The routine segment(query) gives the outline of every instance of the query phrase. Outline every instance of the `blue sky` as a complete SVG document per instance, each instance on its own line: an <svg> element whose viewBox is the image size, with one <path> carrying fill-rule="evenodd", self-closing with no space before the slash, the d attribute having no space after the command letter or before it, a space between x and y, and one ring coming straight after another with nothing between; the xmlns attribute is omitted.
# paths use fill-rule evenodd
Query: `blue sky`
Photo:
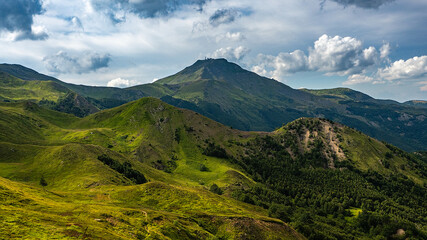
<svg viewBox="0 0 427 240"><path fill-rule="evenodd" d="M0 62L21 64L65 81L79 84L123 87L150 82L172 74L193 63L198 59L223 57L261 75L273 78L295 88L322 88L347 87L364 92L374 97L404 101L412 99L427 100L427 1L413 0L283 0L258 1L254 0L92 0L0 0Z"/></svg>

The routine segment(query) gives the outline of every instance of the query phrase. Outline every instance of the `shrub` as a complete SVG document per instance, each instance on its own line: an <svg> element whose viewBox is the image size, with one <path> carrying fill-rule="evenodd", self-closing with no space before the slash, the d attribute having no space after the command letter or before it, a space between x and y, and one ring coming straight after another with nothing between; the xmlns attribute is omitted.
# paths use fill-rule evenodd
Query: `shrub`
<svg viewBox="0 0 427 240"><path fill-rule="evenodd" d="M215 183L211 185L210 190L212 192L216 194L220 195L224 192L217 186L219 185L216 185Z"/></svg>
<svg viewBox="0 0 427 240"><path fill-rule="evenodd" d="M138 171L132 168L132 166L129 162L125 162L122 164L118 161L111 158L108 155L105 154L98 156L98 160L99 160L108 166L112 169L121 174L132 181L133 182L137 184L142 184L146 182L148 182L147 181L144 175Z"/></svg>

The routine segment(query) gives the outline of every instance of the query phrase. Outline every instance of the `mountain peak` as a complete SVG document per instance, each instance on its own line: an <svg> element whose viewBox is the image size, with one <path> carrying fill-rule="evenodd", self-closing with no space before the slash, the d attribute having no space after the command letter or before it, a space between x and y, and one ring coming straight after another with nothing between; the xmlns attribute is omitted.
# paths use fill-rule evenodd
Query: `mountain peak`
<svg viewBox="0 0 427 240"><path fill-rule="evenodd" d="M55 78L42 74L34 70L24 66L17 64L9 64L3 63L5 64L0 64L0 72L3 72L23 80L33 80L48 81L52 81L59 82L59 80Z"/></svg>
<svg viewBox="0 0 427 240"><path fill-rule="evenodd" d="M207 58L204 60L198 60L192 65L184 69L181 73L193 73L198 71L202 71L203 72L205 76L203 77L207 78L212 77L214 78L220 76L218 75L228 74L232 73L246 71L243 69L238 65L234 63L230 62L223 58L215 59L211 58Z"/></svg>
<svg viewBox="0 0 427 240"><path fill-rule="evenodd" d="M253 73L242 68L238 65L234 63L230 62L223 58L215 59L211 58L207 58L203 60L198 60L193 64L187 67L181 71L174 75L167 77L156 82L156 83L172 85L179 84L194 82L202 80L210 80L221 81L230 83L235 84L241 84L242 82L249 81L249 79L260 78L257 74Z"/></svg>
<svg viewBox="0 0 427 240"><path fill-rule="evenodd" d="M224 58L216 58L218 59L212 58L206 58L203 60L200 59L196 61L193 65L199 65L214 64L218 64L222 63L222 64L226 63L230 63L229 61Z"/></svg>
<svg viewBox="0 0 427 240"><path fill-rule="evenodd" d="M187 68L196 67L231 67L235 68L236 67L240 69L242 68L238 65L234 63L230 62L224 58L206 58L203 60L198 60L192 65Z"/></svg>

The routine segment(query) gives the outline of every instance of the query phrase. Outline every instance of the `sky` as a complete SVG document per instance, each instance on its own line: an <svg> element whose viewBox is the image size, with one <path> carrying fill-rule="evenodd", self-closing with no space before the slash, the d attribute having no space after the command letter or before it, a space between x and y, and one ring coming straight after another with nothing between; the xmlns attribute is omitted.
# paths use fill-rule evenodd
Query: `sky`
<svg viewBox="0 0 427 240"><path fill-rule="evenodd" d="M346 87L361 91L377 98L401 101L414 100L427 100L427 0L251 0L66 0L0 0L0 63L20 64L69 83L99 86L126 87L151 82L173 74L192 64L198 59L211 58L224 58L260 75L275 79L294 88L322 89L327 88Z"/></svg>

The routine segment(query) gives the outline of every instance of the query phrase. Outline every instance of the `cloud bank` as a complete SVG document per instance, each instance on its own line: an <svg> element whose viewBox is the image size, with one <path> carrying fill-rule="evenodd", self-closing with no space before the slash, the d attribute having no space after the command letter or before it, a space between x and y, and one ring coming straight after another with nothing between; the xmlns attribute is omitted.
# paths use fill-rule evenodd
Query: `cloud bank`
<svg viewBox="0 0 427 240"><path fill-rule="evenodd" d="M427 56L418 56L405 60L399 60L394 62L389 66L383 69L379 69L378 74L380 78L390 81L398 80L411 79L415 79L420 78L427 75Z"/></svg>
<svg viewBox="0 0 427 240"><path fill-rule="evenodd" d="M107 84L108 87L116 87L123 88L138 84L139 83L133 80L129 80L120 78L115 78L117 79L110 80Z"/></svg>
<svg viewBox="0 0 427 240"><path fill-rule="evenodd" d="M258 59L258 64L252 69L260 74L265 73L274 78L280 79L284 76L288 75L292 73L307 71L316 71L325 73L329 75L337 75L341 76L355 74L359 74L363 72L368 68L375 65L382 59L387 57L389 53L389 45L385 44L379 53L374 46L364 48L362 42L356 38L336 36L332 37L325 34L315 41L313 47L309 48L307 56L303 50L296 50L290 53L282 52L276 56L259 54Z"/></svg>
<svg viewBox="0 0 427 240"><path fill-rule="evenodd" d="M59 74L62 73L75 73L80 74L95 71L99 69L108 67L112 57L108 54L101 54L94 52L85 52L79 55L70 56L67 52L61 51L54 55L47 56L43 59L46 69L50 72Z"/></svg>
<svg viewBox="0 0 427 240"><path fill-rule="evenodd" d="M218 49L210 55L210 57L215 58L224 58L230 61L239 61L245 57L250 51L250 50L242 46L239 46L235 48L234 47L230 47L222 48Z"/></svg>
<svg viewBox="0 0 427 240"><path fill-rule="evenodd" d="M376 78L366 76L362 74L358 74L352 75L348 77L347 81L344 82L345 85L351 85L370 82L375 83L383 83L386 81L390 82L401 81L418 81L427 75L427 56L418 56L405 60L400 60L393 62L389 65L383 68L379 68L374 74ZM423 91L427 91L426 82L420 82L417 84L422 85L419 90Z"/></svg>
<svg viewBox="0 0 427 240"><path fill-rule="evenodd" d="M184 7L193 7L195 10L200 11L208 0L91 0L91 4L93 8L97 10L105 13L114 23L118 23L124 21L126 13L132 13L142 18L154 18L158 17L167 16L180 9Z"/></svg>
<svg viewBox="0 0 427 240"><path fill-rule="evenodd" d="M33 18L35 15L39 15L43 13L42 3L41 0L2 0L0 3L0 31L16 32L14 39L16 41L28 39L33 40L45 40L48 36L42 29L33 27Z"/></svg>
<svg viewBox="0 0 427 240"><path fill-rule="evenodd" d="M216 42L226 41L237 42L241 41L247 38L240 32L226 32L228 33L218 35L216 38Z"/></svg>
<svg viewBox="0 0 427 240"><path fill-rule="evenodd" d="M223 24L233 23L236 19L242 16L249 15L251 14L251 11L243 9L234 8L230 8L228 9L219 9L214 12L209 18L209 22L212 26L216 27Z"/></svg>
<svg viewBox="0 0 427 240"><path fill-rule="evenodd" d="M350 76L349 76L347 80L348 81L343 82L343 85L352 85L364 83L369 83L374 81L374 78L372 77L366 76L362 74L354 74Z"/></svg>
<svg viewBox="0 0 427 240"><path fill-rule="evenodd" d="M369 9L377 9L382 5L386 4L387 3L393 2L395 0L330 0L346 7L348 6L352 6L352 5L360 8ZM325 0L321 3L324 4Z"/></svg>

